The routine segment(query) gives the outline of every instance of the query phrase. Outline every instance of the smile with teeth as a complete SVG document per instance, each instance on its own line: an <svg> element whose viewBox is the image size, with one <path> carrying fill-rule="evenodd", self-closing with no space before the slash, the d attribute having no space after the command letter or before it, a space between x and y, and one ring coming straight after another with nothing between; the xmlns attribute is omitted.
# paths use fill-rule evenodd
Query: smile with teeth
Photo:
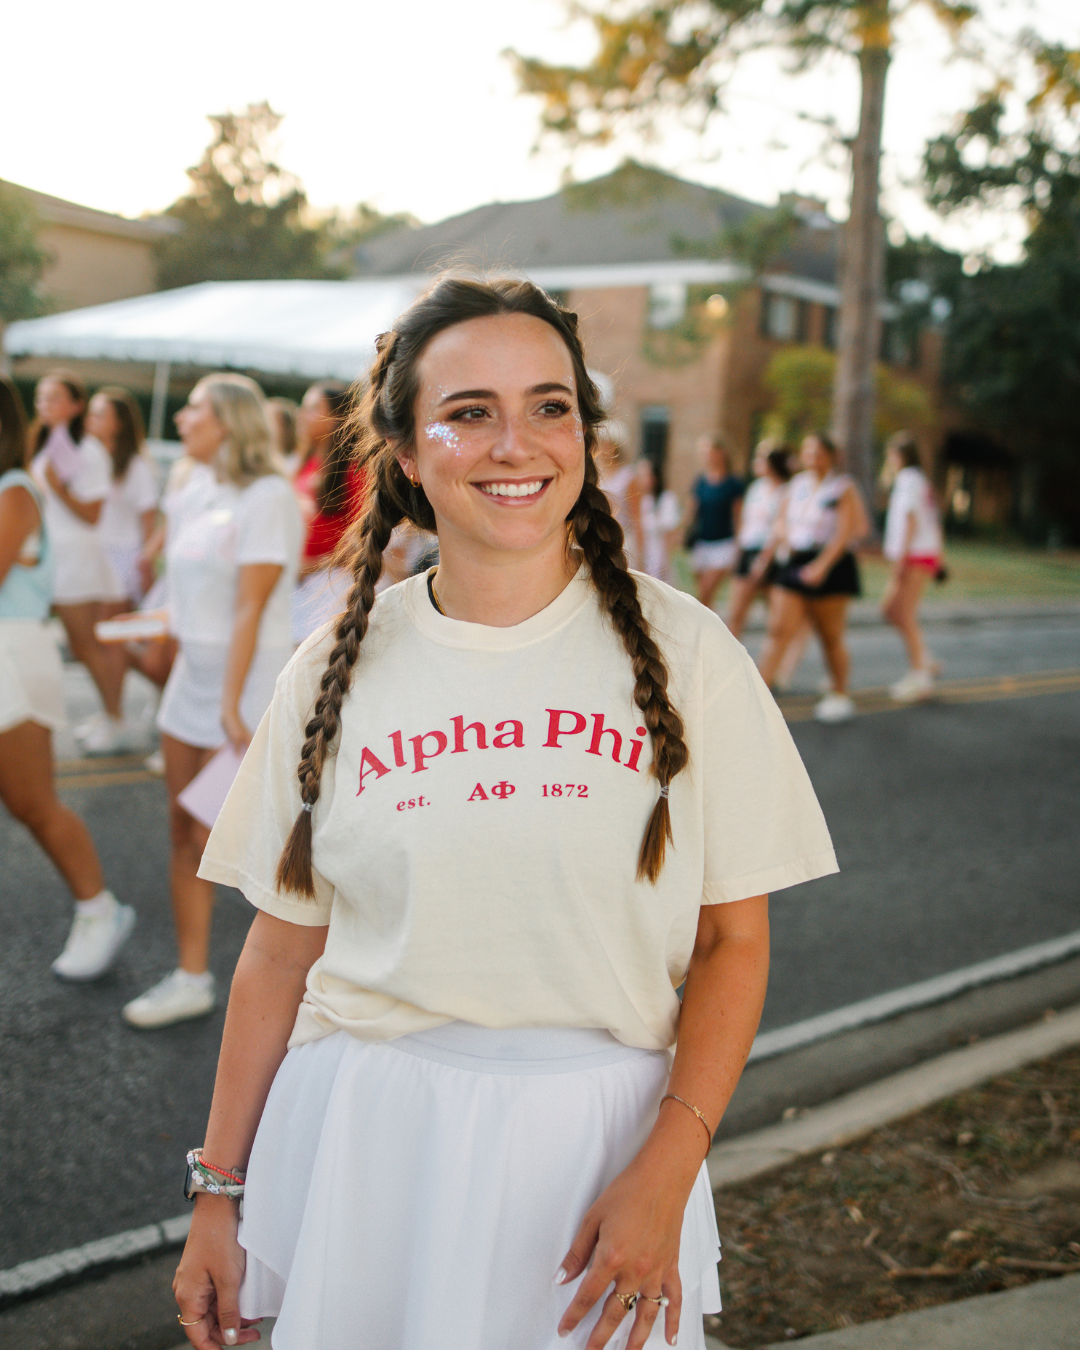
<svg viewBox="0 0 1080 1350"><path fill-rule="evenodd" d="M518 482L489 482L476 484L480 491L489 496L498 497L520 498L534 496L540 492L546 483L546 479L538 479Z"/></svg>

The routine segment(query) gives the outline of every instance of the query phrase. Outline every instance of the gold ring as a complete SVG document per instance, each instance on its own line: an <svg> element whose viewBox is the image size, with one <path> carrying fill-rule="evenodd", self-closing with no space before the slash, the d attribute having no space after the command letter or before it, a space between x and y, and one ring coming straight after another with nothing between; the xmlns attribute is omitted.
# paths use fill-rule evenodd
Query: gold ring
<svg viewBox="0 0 1080 1350"><path fill-rule="evenodd" d="M182 1312L177 1314L178 1321L181 1326L192 1326L197 1324L204 1320L206 1315L203 1315L193 1321L185 1322L182 1316Z"/></svg>
<svg viewBox="0 0 1080 1350"><path fill-rule="evenodd" d="M638 1292L630 1293L620 1293L616 1291L614 1295L624 1308L627 1314L632 1312L640 1296Z"/></svg>
<svg viewBox="0 0 1080 1350"><path fill-rule="evenodd" d="M656 1303L660 1307L666 1307L670 1305L670 1300L666 1295L654 1296L649 1296L642 1293L639 1296L642 1300Z"/></svg>

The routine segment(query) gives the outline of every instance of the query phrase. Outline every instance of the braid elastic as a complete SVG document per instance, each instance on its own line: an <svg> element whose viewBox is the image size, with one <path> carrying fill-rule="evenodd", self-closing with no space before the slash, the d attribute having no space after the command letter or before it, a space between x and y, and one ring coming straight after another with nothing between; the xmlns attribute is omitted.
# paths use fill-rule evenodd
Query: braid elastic
<svg viewBox="0 0 1080 1350"><path fill-rule="evenodd" d="M311 719L305 727L305 737L297 770L300 785L302 805L277 865L276 884L279 890L314 899L312 856L312 811L319 798L322 769L340 726L341 707L351 682L353 668L366 632L375 598L375 588L383 569L383 553L402 514L390 476L398 466L384 456L377 464L376 482L370 492L353 557L353 585L335 631L336 643L331 650Z"/></svg>
<svg viewBox="0 0 1080 1350"><path fill-rule="evenodd" d="M597 482L595 463L588 455L585 482L571 518L574 536L584 555L597 590L631 660L635 680L634 698L653 743L653 772L661 791L647 824L639 852L637 877L655 882L663 868L667 842L673 842L668 791L672 780L687 764L689 757L681 718L667 697L668 671L640 607L636 583L628 571L623 545L623 532Z"/></svg>

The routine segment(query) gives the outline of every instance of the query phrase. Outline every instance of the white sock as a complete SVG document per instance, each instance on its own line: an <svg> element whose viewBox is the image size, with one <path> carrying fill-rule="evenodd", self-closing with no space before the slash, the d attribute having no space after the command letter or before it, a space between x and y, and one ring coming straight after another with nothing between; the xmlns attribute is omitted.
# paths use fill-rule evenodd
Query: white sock
<svg viewBox="0 0 1080 1350"><path fill-rule="evenodd" d="M199 987L205 987L213 982L213 976L209 971L205 971L197 973L190 972L182 968L178 967L176 972L183 982Z"/></svg>
<svg viewBox="0 0 1080 1350"><path fill-rule="evenodd" d="M75 902L76 914L86 917L104 917L108 915L116 903L114 895L107 889L103 889L95 896L87 900Z"/></svg>

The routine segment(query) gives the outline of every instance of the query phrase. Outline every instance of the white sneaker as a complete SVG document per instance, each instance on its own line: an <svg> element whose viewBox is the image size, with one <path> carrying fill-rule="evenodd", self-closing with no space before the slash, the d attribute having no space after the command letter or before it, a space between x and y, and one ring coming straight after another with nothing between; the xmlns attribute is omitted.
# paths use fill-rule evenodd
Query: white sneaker
<svg viewBox="0 0 1080 1350"><path fill-rule="evenodd" d="M99 729L102 724L108 719L103 710L99 710L74 727L73 734L77 741L82 742Z"/></svg>
<svg viewBox="0 0 1080 1350"><path fill-rule="evenodd" d="M91 756L109 755L124 747L129 729L125 721L104 714L102 718L83 739L82 746L84 754Z"/></svg>
<svg viewBox="0 0 1080 1350"><path fill-rule="evenodd" d="M144 1029L158 1028L208 1014L215 1006L214 977L208 972L196 975L177 968L146 992L123 1007L122 1016L130 1025Z"/></svg>
<svg viewBox="0 0 1080 1350"><path fill-rule="evenodd" d="M62 953L52 964L51 969L59 978L72 981L89 981L100 977L110 968L124 943L130 935L135 923L135 912L132 907L119 904L110 892L111 906L107 913L100 915L85 915L77 912Z"/></svg>
<svg viewBox="0 0 1080 1350"><path fill-rule="evenodd" d="M162 751L159 749L151 753L144 761L144 765L145 769L155 775L163 777L165 773L165 759Z"/></svg>
<svg viewBox="0 0 1080 1350"><path fill-rule="evenodd" d="M814 708L814 716L816 720L825 723L838 723L852 719L856 714L856 708L852 699L846 695L835 693L826 694Z"/></svg>
<svg viewBox="0 0 1080 1350"><path fill-rule="evenodd" d="M926 699L932 695L934 687L934 680L930 670L909 670L902 678L891 686L889 691L892 699L899 702L912 702Z"/></svg>

